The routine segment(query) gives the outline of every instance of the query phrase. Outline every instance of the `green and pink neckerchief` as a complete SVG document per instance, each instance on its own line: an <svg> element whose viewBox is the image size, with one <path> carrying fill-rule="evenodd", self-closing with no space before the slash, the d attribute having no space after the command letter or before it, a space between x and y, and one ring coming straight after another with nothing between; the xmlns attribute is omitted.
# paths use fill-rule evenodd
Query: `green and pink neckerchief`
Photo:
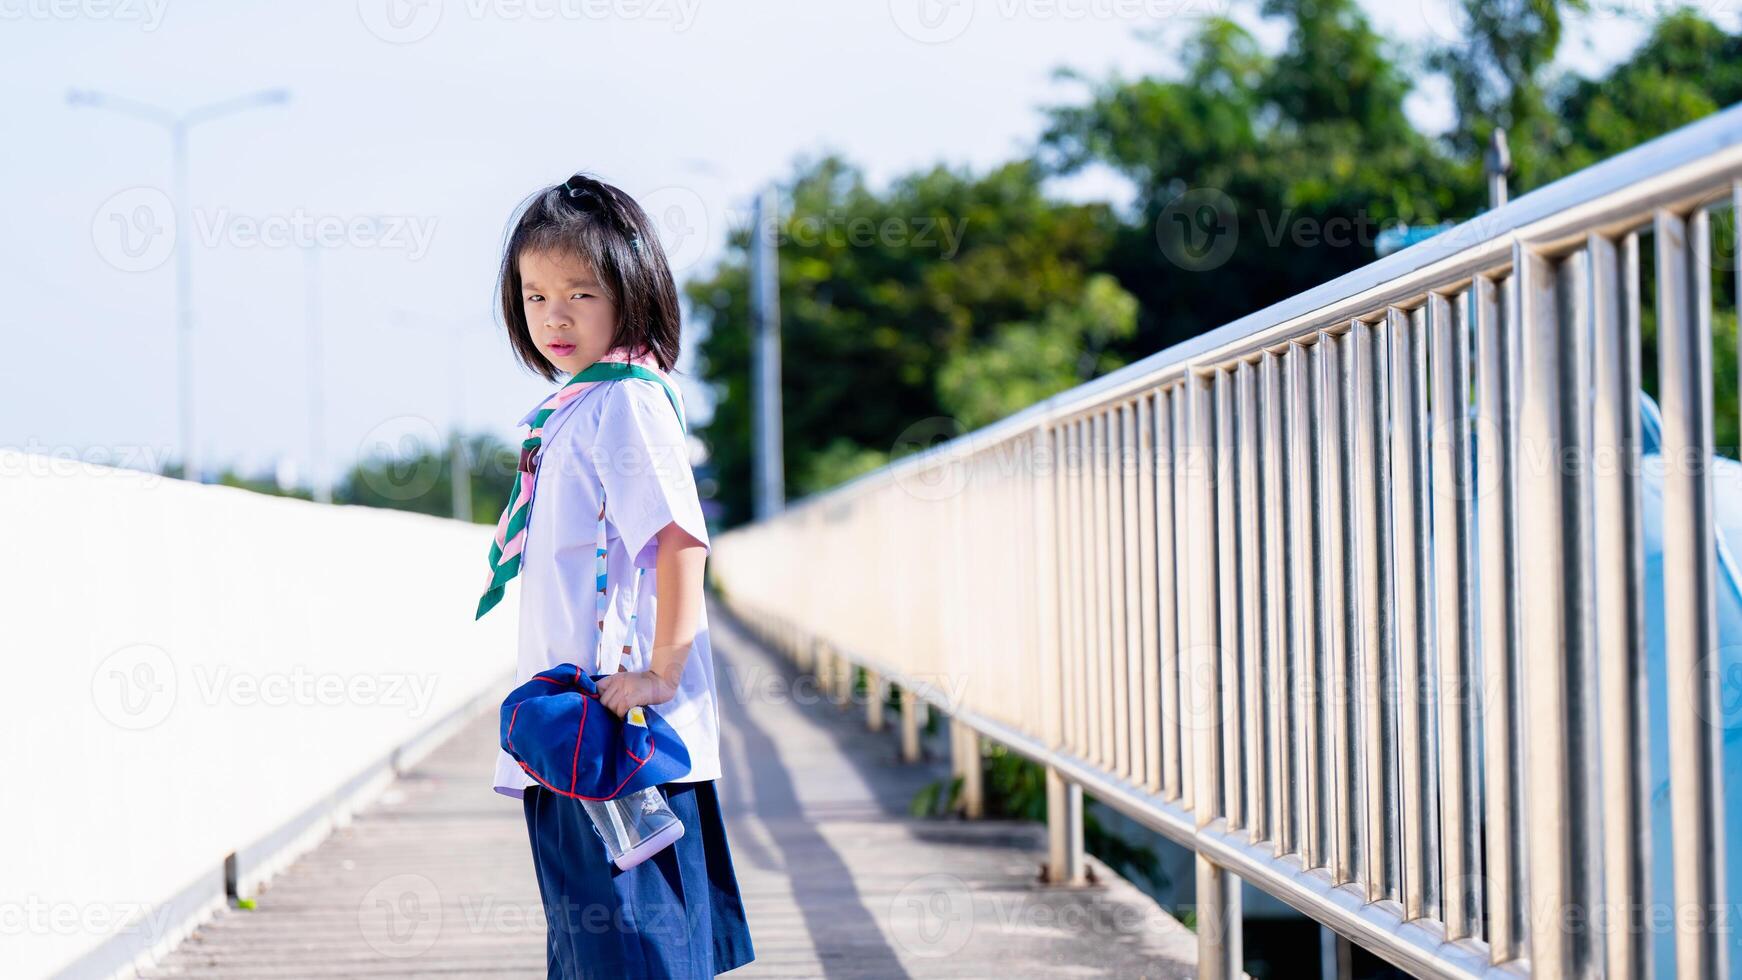
<svg viewBox="0 0 1742 980"><path fill-rule="evenodd" d="M479 619L502 599L507 583L519 573L526 538L544 424L552 414L600 382L637 377L660 382L684 429L688 429L675 389L650 352L638 357L630 357L626 348L617 348L576 374L539 406L531 420L529 433L521 447L515 482L509 501L498 522L489 555L489 575L474 618ZM599 483L600 508L596 530L596 606L602 654L604 623L608 607L604 485ZM636 581L637 594L643 569L638 567Z"/></svg>

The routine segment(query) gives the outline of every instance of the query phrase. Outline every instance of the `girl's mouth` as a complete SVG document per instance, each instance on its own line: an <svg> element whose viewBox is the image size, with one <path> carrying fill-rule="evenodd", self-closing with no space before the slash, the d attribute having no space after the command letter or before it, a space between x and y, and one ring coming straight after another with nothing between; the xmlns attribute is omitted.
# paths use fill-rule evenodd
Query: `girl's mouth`
<svg viewBox="0 0 1742 980"><path fill-rule="evenodd" d="M575 344L559 343L553 343L547 346L554 356L567 356L573 353L575 349Z"/></svg>

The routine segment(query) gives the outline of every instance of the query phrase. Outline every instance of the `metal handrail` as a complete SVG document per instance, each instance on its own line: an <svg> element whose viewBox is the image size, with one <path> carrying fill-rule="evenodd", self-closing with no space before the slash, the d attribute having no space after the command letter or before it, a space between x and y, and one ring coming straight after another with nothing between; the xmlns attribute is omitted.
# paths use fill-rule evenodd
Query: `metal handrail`
<svg viewBox="0 0 1742 980"><path fill-rule="evenodd" d="M1654 272L1662 426L1663 568L1672 804L1676 975L1725 977L1717 657L1709 210L1742 198L1742 109L1732 109L1620 155L1345 276L717 537L710 566L729 606L787 647L855 663L1049 768L1055 864L1070 862L1072 793L1086 791L1198 854L1200 970L1207 977L1239 974L1239 876L1405 969L1426 976L1646 976L1652 964L1640 383L1641 262Z"/></svg>

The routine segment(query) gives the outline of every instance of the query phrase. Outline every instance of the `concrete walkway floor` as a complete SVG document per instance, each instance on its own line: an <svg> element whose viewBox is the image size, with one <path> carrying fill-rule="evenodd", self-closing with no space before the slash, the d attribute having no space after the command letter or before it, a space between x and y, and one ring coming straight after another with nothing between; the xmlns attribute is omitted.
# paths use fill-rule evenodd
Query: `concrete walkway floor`
<svg viewBox="0 0 1742 980"><path fill-rule="evenodd" d="M721 798L758 958L732 977L1193 977L1195 937L1132 886L1095 864L1098 884L1057 889L1037 884L1045 828L1031 823L913 818L907 804L924 784L949 776L946 762L900 765L893 734L864 731L862 710L846 711L828 703L709 600L723 717ZM223 910L143 978L544 977L544 923L520 804L489 789L496 744L496 718L488 712L467 725L344 827L269 883L252 910Z"/></svg>

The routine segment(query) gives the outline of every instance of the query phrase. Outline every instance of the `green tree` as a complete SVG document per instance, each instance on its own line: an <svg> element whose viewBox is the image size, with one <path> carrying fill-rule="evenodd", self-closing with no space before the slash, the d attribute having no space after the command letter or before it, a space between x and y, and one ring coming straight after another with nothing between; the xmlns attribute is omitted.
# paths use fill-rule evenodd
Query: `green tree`
<svg viewBox="0 0 1742 980"><path fill-rule="evenodd" d="M1566 132L1554 158L1546 165L1544 177L1552 179L1583 168L1708 115L1742 99L1742 36L1732 35L1689 9L1671 12L1657 22L1641 47L1600 79L1569 78L1558 99L1557 115L1565 120Z"/></svg>
<svg viewBox="0 0 1742 980"><path fill-rule="evenodd" d="M1551 170L1556 148L1565 142L1565 130L1552 98L1553 65L1565 27L1564 12L1589 10L1587 0L1461 0L1465 36L1456 43L1439 46L1428 53L1427 64L1450 82L1457 121L1447 140L1458 158L1478 166L1495 126L1506 128L1513 164L1513 191L1539 186Z"/></svg>
<svg viewBox="0 0 1742 980"><path fill-rule="evenodd" d="M882 194L868 188L860 171L835 155L799 165L786 186L776 241L780 259L784 429L787 493L796 499L885 463L904 445L983 423L1121 362L1094 350L1127 332L1135 306L1111 281L1094 278L1117 233L1117 218L1106 205L1063 204L1046 198L1039 168L1023 160L977 174L942 166L900 177ZM705 429L727 524L748 517L751 481L749 364L750 346L747 252L753 229L731 230L728 256L712 275L686 284L690 306L709 328L699 347L703 371L718 395L716 415Z"/></svg>
<svg viewBox="0 0 1742 980"><path fill-rule="evenodd" d="M455 466L450 444L444 442L438 448L419 443L403 454L377 455L356 461L333 487L334 503L393 508L444 517L453 517L452 491ZM505 507L518 461L517 448L511 448L492 435L476 434L463 439L470 476L471 522L494 524Z"/></svg>
<svg viewBox="0 0 1742 980"><path fill-rule="evenodd" d="M1139 357L1321 283L1371 260L1377 231L1391 223L1428 224L1470 211L1481 183L1411 125L1402 107L1411 85L1398 66L1401 54L1373 30L1355 0L1267 0L1262 12L1289 25L1288 41L1276 56L1266 56L1250 33L1229 20L1208 20L1177 54L1158 46L1158 56L1180 66L1168 74L1129 80L1116 74L1096 83L1064 70L1059 76L1090 85L1081 103L1052 106L1036 154L1051 173L1069 174L1096 163L1127 176L1136 189L1136 217L1122 228L1106 269L1141 302L1139 325L1120 353Z"/></svg>

